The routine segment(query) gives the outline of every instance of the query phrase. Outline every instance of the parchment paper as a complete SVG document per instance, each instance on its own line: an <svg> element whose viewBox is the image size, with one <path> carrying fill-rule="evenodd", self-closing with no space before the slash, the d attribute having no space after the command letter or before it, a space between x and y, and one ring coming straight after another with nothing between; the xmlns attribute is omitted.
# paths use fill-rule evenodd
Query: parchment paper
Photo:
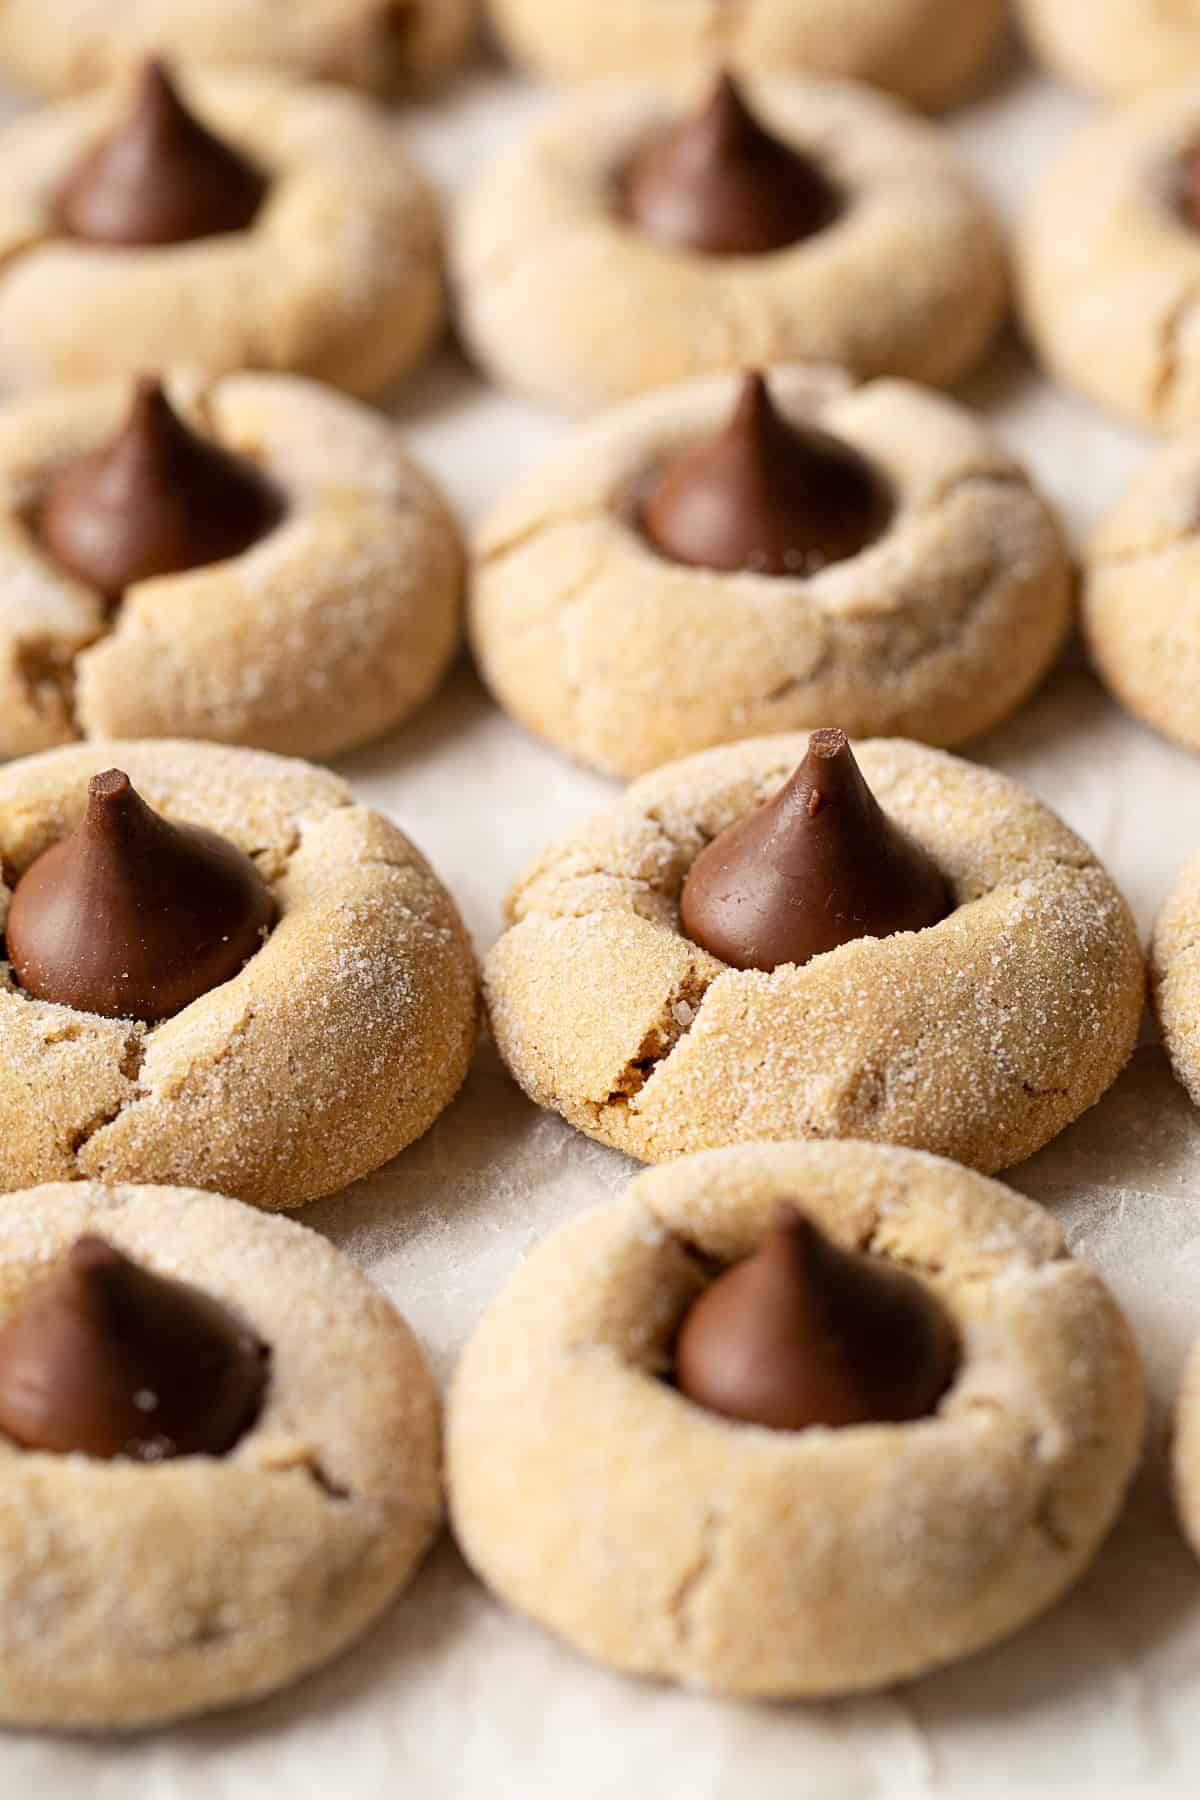
<svg viewBox="0 0 1200 1800"><path fill-rule="evenodd" d="M1087 1578L1059 1610L1002 1648L883 1698L826 1706L755 1708L629 1682L588 1665L489 1599L444 1540L411 1592L366 1642L299 1688L246 1711L122 1743L0 1735L0 1800L525 1800L907 1800L1195 1796L1200 1789L1200 1573L1173 1524L1163 1458L1166 1421L1187 1344L1200 1329L1200 1122L1149 1035L1123 1079L1094 1112L1008 1179L1063 1219L1076 1250L1098 1262L1132 1315L1152 1374L1154 1418L1147 1464L1125 1517ZM444 1382L478 1313L543 1233L619 1192L633 1168L526 1102L485 1044L462 1096L427 1137L381 1173L303 1215L364 1266L408 1314ZM340 765L363 797L393 815L421 844L458 897L481 950L496 936L505 885L535 849L614 791L523 735L494 709L465 665L409 729ZM1200 844L1200 764L1134 725L1102 693L1073 649L1036 701L970 754L1027 782L1096 847L1148 927L1179 866ZM1146 444L1039 381L1013 342L964 393L1030 462L1080 532L1117 493ZM555 423L482 387L450 352L396 403L417 447L470 516L556 440ZM1088 105L1016 66L985 101L950 124L961 148L1008 211ZM426 164L451 187L466 180L541 99L498 73L480 72L447 101L409 116L410 135Z"/></svg>

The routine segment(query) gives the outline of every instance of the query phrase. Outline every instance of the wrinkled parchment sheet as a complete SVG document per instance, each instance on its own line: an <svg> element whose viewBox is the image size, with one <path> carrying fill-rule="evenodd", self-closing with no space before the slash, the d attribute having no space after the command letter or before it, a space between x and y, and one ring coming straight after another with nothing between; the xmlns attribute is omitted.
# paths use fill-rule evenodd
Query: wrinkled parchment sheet
<svg viewBox="0 0 1200 1800"><path fill-rule="evenodd" d="M1124 1517L1090 1573L1063 1606L1007 1645L898 1692L836 1705L751 1707L631 1682L587 1664L490 1599L444 1539L411 1591L364 1643L300 1687L248 1710L119 1743L0 1734L0 1800L509 1800L1021 1800L1026 1797L1192 1800L1200 1790L1200 1573L1173 1524L1164 1457L1169 1411L1188 1343L1200 1330L1200 1124L1150 1032L1117 1087L1081 1122L1007 1179L1062 1219L1076 1251L1099 1264L1130 1313L1143 1345L1155 1398L1147 1462ZM620 1192L633 1167L526 1102L484 1044L463 1094L430 1134L384 1171L303 1215L371 1273L409 1316L444 1383L477 1316L543 1233ZM544 841L604 802L613 789L527 738L496 711L465 664L417 722L340 765L363 798L391 814L420 843L457 896L481 951L495 938L507 882ZM1178 868L1200 845L1200 764L1123 717L1072 650L1032 705L970 754L1026 782L1098 850L1148 928ZM1037 379L1014 341L963 393L1031 464L1080 534L1117 493L1147 445ZM557 439L558 424L482 386L450 352L395 403L415 445L471 517ZM1008 213L1089 105L1016 66L985 100L950 123L959 146ZM465 181L542 99L496 73L479 73L442 102L409 115L410 136L426 165L451 188Z"/></svg>

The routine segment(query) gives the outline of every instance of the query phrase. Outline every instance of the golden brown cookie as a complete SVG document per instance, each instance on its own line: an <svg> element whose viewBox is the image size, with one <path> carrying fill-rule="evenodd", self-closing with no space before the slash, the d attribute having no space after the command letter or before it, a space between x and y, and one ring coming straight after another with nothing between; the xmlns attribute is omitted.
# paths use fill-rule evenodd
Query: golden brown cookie
<svg viewBox="0 0 1200 1800"><path fill-rule="evenodd" d="M1174 1071L1194 1103L1200 1107L1200 960L1195 953L1200 942L1200 858L1193 858L1183 867L1154 925L1149 962L1151 995L1165 1046Z"/></svg>
<svg viewBox="0 0 1200 1800"><path fill-rule="evenodd" d="M0 65L14 81L50 95L77 92L101 85L152 53L210 63L275 65L305 76L383 91L438 76L461 59L474 33L474 0L287 0L281 5L275 0L124 0L115 10L91 0L7 0L0 12Z"/></svg>
<svg viewBox="0 0 1200 1800"><path fill-rule="evenodd" d="M249 1701L300 1677L359 1636L411 1579L442 1519L437 1393L416 1341L396 1309L325 1240L290 1221L271 1218L217 1195L174 1187L106 1186L90 1182L41 1187L0 1200L0 1325L59 1268L80 1236L93 1233L153 1274L188 1283L228 1309L267 1348L267 1384L258 1414L226 1455L190 1454L154 1462L27 1449L0 1432L0 1716L6 1725L82 1729L132 1728Z"/></svg>
<svg viewBox="0 0 1200 1800"><path fill-rule="evenodd" d="M1184 1532L1196 1553L1200 1556L1200 1345L1194 1347L1187 1364L1176 1408L1173 1459L1175 1498Z"/></svg>
<svg viewBox="0 0 1200 1800"><path fill-rule="evenodd" d="M617 200L620 178L635 156L703 103L708 76L669 89L605 86L567 100L486 170L461 205L452 235L451 258L462 327L477 358L494 379L567 411L595 409L657 386L714 371L804 360L833 361L864 377L888 374L947 385L979 360L994 337L1007 306L1004 248L988 208L937 132L870 90L834 81L756 77L744 88L758 118L782 144L809 156L839 195L835 217L794 245L763 255L706 255L661 244L622 216Z"/></svg>
<svg viewBox="0 0 1200 1800"><path fill-rule="evenodd" d="M933 1151L990 1173L1028 1157L1098 1100L1125 1065L1136 1039L1145 994L1142 958L1130 910L1090 850L1031 794L1003 776L914 743L879 740L855 748L877 802L942 871L953 908L940 922L918 932L847 942L800 967L786 964L770 973L730 967L682 935L678 908L683 882L707 843L775 795L806 753L806 738L782 735L709 751L644 776L610 807L545 850L515 883L507 905L508 928L485 961L484 984L495 1039L510 1070L531 1097L589 1135L648 1162L753 1139L868 1138Z"/></svg>
<svg viewBox="0 0 1200 1800"><path fill-rule="evenodd" d="M629 1672L746 1697L824 1697L887 1686L962 1657L1007 1635L1054 1603L1087 1567L1115 1518L1140 1452L1145 1404L1139 1357L1128 1325L1097 1273L1068 1257L1059 1227L1040 1209L1001 1186L936 1158L867 1144L744 1144L641 1174L625 1198L571 1223L540 1245L483 1319L460 1362L448 1405L447 1470L453 1525L468 1561L503 1598L587 1654ZM931 1417L789 1431L735 1422L687 1399L671 1384L675 1339L686 1312L717 1270L752 1253L780 1199L795 1203L835 1240L916 1277L949 1314L960 1342L956 1376Z"/></svg>
<svg viewBox="0 0 1200 1800"><path fill-rule="evenodd" d="M1170 85L1184 75L1200 73L1200 14L1188 0L1053 0L1019 0L1024 29L1036 53L1067 80L1109 94L1126 95Z"/></svg>
<svg viewBox="0 0 1200 1800"><path fill-rule="evenodd" d="M1083 593L1083 624L1092 659L1102 679L1118 699L1149 726L1191 749L1200 749L1200 608L1195 599L1200 563L1200 437L1187 432L1153 456L1095 530L1086 554Z"/></svg>
<svg viewBox="0 0 1200 1800"><path fill-rule="evenodd" d="M513 57L552 79L576 80L635 74L673 75L690 61L719 61L767 73L811 73L852 78L888 90L918 106L934 109L952 105L966 95L994 60L1008 24L1003 0L866 0L848 12L819 0L757 0L756 5L731 7L718 0L584 0L565 6L558 0L488 0L491 19Z"/></svg>
<svg viewBox="0 0 1200 1800"><path fill-rule="evenodd" d="M125 248L64 237L57 215L58 195L83 157L129 118L136 99L128 82L46 108L9 124L0 135L6 178L0 209L0 381L17 388L100 379L182 364L217 374L250 366L305 374L359 394L373 394L423 359L441 333L445 317L438 204L387 115L359 95L267 73L192 68L177 72L184 97L201 123L255 164L268 183L264 202L246 228L192 241Z"/></svg>
<svg viewBox="0 0 1200 1800"><path fill-rule="evenodd" d="M640 398L585 426L499 502L478 533L470 628L482 672L497 699L527 727L582 761L627 777L714 744L839 721L852 733L908 736L941 745L955 745L995 725L1020 704L1054 661L1070 622L1070 569L1060 529L1024 473L974 419L947 400L900 382L881 381L851 392L834 372L793 366L770 372L770 392L785 415L821 428L865 456L888 494L887 520L866 547L811 574L722 573L665 559L649 541L638 504L656 470L721 427L734 407L739 377L709 377Z"/></svg>
<svg viewBox="0 0 1200 1800"><path fill-rule="evenodd" d="M73 739L184 736L316 756L330 756L393 728L422 704L439 681L459 641L463 561L457 527L440 493L410 459L397 428L367 409L302 379L242 374L214 381L180 376L170 384L175 403L204 437L251 459L280 496L282 522L239 557L132 585L115 609L54 561L35 526L40 499L56 470L110 438L128 411L131 391L125 381L57 389L11 403L0 412L0 755L21 755Z"/></svg>
<svg viewBox="0 0 1200 1800"><path fill-rule="evenodd" d="M471 947L453 901L413 843L387 819L355 802L342 780L308 765L250 751L167 741L84 746L54 750L0 769L0 881L13 886L40 854L69 835L83 815L90 776L108 765L124 770L146 802L168 818L216 832L253 857L277 904L278 918L264 944L237 974L157 1025L97 1016L27 995L0 963L0 1188L13 1189L52 1180L157 1181L226 1191L269 1210L296 1208L375 1169L423 1133L454 1096L466 1072L475 1039L477 978ZM0 927L10 895L0 884Z"/></svg>
<svg viewBox="0 0 1200 1800"><path fill-rule="evenodd" d="M1200 281L1200 188L1194 187L1190 153L1200 150L1200 83L1193 79L1115 107L1077 133L1042 181L1022 219L1017 239L1023 318L1044 361L1059 379L1105 407L1147 426L1174 431L1200 421L1200 327L1193 299Z"/></svg>

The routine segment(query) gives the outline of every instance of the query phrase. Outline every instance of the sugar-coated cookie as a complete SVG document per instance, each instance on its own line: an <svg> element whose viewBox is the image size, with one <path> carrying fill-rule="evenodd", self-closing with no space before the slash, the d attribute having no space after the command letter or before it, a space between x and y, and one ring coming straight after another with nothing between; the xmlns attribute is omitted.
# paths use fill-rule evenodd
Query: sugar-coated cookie
<svg viewBox="0 0 1200 1800"><path fill-rule="evenodd" d="M852 392L833 372L795 366L770 370L765 394L745 389L739 376L706 377L639 398L586 425L500 500L478 533L470 628L481 669L497 699L523 723L574 757L625 777L721 742L838 722L857 735L900 735L951 746L989 729L1016 708L1049 668L1070 626L1071 586L1066 548L1055 520L1020 468L978 423L949 400L898 381L879 381ZM661 553L649 534L647 510L662 474L709 442L712 503L759 514L759 536L699 550L704 567ZM799 428L833 435L797 440L793 492L779 494L781 567L761 567L776 540L762 495L773 491L787 444L770 409ZM847 447L868 465L838 477Z"/></svg>
<svg viewBox="0 0 1200 1800"><path fill-rule="evenodd" d="M1054 1603L1087 1567L1115 1518L1141 1449L1144 1383L1131 1330L1098 1274L1068 1257L1060 1228L1044 1211L996 1183L930 1156L872 1145L743 1144L641 1174L624 1198L567 1225L538 1247L484 1317L460 1362L447 1408L447 1471L454 1528L468 1560L495 1592L580 1650L624 1671L745 1697L823 1697L884 1687L961 1658L1007 1635ZM945 1314L958 1342L952 1382L927 1415L895 1422L874 1412L838 1428L778 1429L726 1417L682 1393L681 1328L722 1269L756 1252L781 1201L799 1208L838 1248L860 1254L850 1278L902 1284ZM814 1379L838 1382L826 1313ZM787 1340L784 1321L754 1370ZM818 1276L817 1302L839 1299ZM879 1338L896 1346L884 1315Z"/></svg>
<svg viewBox="0 0 1200 1800"><path fill-rule="evenodd" d="M1175 1073L1195 1105L1200 1106L1200 962L1195 953L1200 940L1200 857L1194 857L1182 868L1154 925L1149 962L1151 995L1165 1047Z"/></svg>
<svg viewBox="0 0 1200 1800"><path fill-rule="evenodd" d="M1076 135L1035 191L1017 232L1023 317L1039 352L1054 375L1105 407L1145 425L1172 431L1200 422L1200 325L1192 300L1200 274L1200 81L1190 80L1114 107Z"/></svg>
<svg viewBox="0 0 1200 1800"><path fill-rule="evenodd" d="M704 76L675 89L605 86L565 101L486 170L460 206L452 238L452 264L462 326L475 355L493 378L566 410L587 410L702 373L795 360L830 360L862 376L891 374L940 385L953 381L981 358L1003 318L1008 289L999 232L984 202L937 132L876 93L840 82L761 77L745 81L739 102ZM629 172L682 132L686 137L674 195L661 168L638 191L637 204L663 234L713 231L708 252L656 236L630 213ZM727 249L757 222L771 250Z"/></svg>
<svg viewBox="0 0 1200 1800"><path fill-rule="evenodd" d="M645 775L609 808L547 848L516 882L507 905L508 928L485 961L484 983L494 1036L507 1065L529 1096L589 1135L649 1162L751 1139L862 1137L933 1151L990 1173L1026 1158L1098 1100L1125 1064L1136 1040L1145 990L1135 922L1111 879L1086 846L1031 794L1004 776L904 740L856 745L860 777L841 750L828 766L840 777L827 792L796 779L815 746L788 734L710 751ZM727 898L731 942L744 919L768 945L778 919L810 923L817 946L827 925L850 921L805 962L706 949L681 926L681 895L718 945L716 901ZM707 893L692 885L707 847L753 818L760 843L738 843L736 878L717 861ZM904 882L893 920L871 936L888 882ZM837 843L840 819L859 837ZM941 895L930 891L929 866L942 878Z"/></svg>
<svg viewBox="0 0 1200 1800"><path fill-rule="evenodd" d="M435 1388L417 1343L396 1309L319 1235L219 1196L186 1189L73 1182L7 1196L0 1201L0 1715L6 1726L99 1730L133 1728L247 1702L300 1677L357 1638L409 1582L442 1520L439 1411ZM262 1367L249 1402L209 1452L171 1440L182 1424L202 1433L209 1383L229 1383L246 1357ZM135 1437L124 1443L130 1397L123 1388L136 1369L146 1384L132 1395ZM183 1282L192 1290L181 1318L176 1287L147 1284Z"/></svg>
<svg viewBox="0 0 1200 1800"><path fill-rule="evenodd" d="M1126 95L1168 85L1187 74L1200 74L1200 13L1186 0L1059 0L1019 0L1024 29L1036 53L1067 80L1104 93Z"/></svg>
<svg viewBox="0 0 1200 1800"><path fill-rule="evenodd" d="M17 119L0 133L6 180L0 210L0 382L22 388L132 374L182 363L216 374L249 366L302 373L362 395L374 393L418 363L434 345L446 318L438 206L430 186L409 158L393 121L363 96L270 73L190 68L143 77L140 90L125 82ZM197 225L198 201L228 199L231 184L214 160L238 157L260 190L238 228ZM95 157L124 134L124 156L102 185ZM200 151L179 104L218 142ZM85 207L78 192L86 163L91 169ZM121 175L132 161L140 172L136 183Z"/></svg>
<svg viewBox="0 0 1200 1800"><path fill-rule="evenodd" d="M892 92L918 106L939 109L963 98L993 61L1008 26L1004 0L860 0L852 9L828 6L827 0L757 0L753 6L727 6L723 0L576 0L566 7L557 0L489 0L490 17L514 58L553 79L572 80L635 74L671 75L691 60L718 61L768 73L807 72L857 79Z"/></svg>
<svg viewBox="0 0 1200 1800"><path fill-rule="evenodd" d="M467 1070L476 1030L476 971L470 944L452 899L414 845L389 820L355 802L343 781L304 763L210 745L165 741L68 747L0 768L0 927L6 930L8 963L0 965L0 1189L71 1179L158 1181L212 1188L271 1210L296 1208L373 1170L423 1133L454 1096ZM221 947L244 922L246 888L262 881L267 899L249 895L256 938L222 964ZM210 868L211 837L217 833L220 868Z"/></svg>
<svg viewBox="0 0 1200 1800"><path fill-rule="evenodd" d="M74 739L187 736L304 755L330 756L395 727L430 696L459 642L463 562L457 527L440 493L410 459L396 427L362 405L300 378L242 374L211 380L179 376L167 384L179 418L201 441L248 460L277 502L261 533L237 554L120 583L116 597L102 591L103 574L58 561L43 511L67 467L111 444L101 480L136 470L122 485L119 517L104 514L104 534L121 545L150 531L146 513L180 502L180 432L153 402L134 401L127 381L57 387L0 408L0 755L22 755ZM209 484L198 479L196 514L211 530ZM95 555L95 506L80 527Z"/></svg>
<svg viewBox="0 0 1200 1800"><path fill-rule="evenodd" d="M1200 575L1200 437L1193 431L1173 440L1151 458L1095 530L1086 553L1083 592L1083 623L1092 659L1102 678L1118 699L1150 727L1193 750L1200 750L1200 606L1196 598Z"/></svg>
<svg viewBox="0 0 1200 1800"><path fill-rule="evenodd" d="M0 11L0 67L16 82L47 94L71 93L101 85L144 56L162 54L201 62L278 66L308 77L384 91L439 75L461 59L473 36L475 0L283 0L123 0L117 9L90 0L6 0Z"/></svg>

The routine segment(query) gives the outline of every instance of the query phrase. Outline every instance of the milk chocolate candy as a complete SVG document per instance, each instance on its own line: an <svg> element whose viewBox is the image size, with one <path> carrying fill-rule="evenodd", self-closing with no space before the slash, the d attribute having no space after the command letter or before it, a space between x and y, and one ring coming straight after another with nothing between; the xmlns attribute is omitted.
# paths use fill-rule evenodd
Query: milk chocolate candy
<svg viewBox="0 0 1200 1800"><path fill-rule="evenodd" d="M676 1341L676 1381L681 1392L706 1409L734 1420L785 1430L910 1421L932 1414L954 1377L958 1361L957 1334L943 1306L929 1287L878 1257L841 1250L795 1207L781 1205L756 1253L719 1276L689 1309Z"/></svg>
<svg viewBox="0 0 1200 1800"><path fill-rule="evenodd" d="M641 506L641 524L646 537L660 554L678 563L727 572L749 571L769 576L809 577L828 565L858 555L883 533L893 510L888 486L872 465L852 447L815 426L790 420L776 408L762 374L747 374L732 418L716 435L685 450L654 475Z"/></svg>
<svg viewBox="0 0 1200 1800"><path fill-rule="evenodd" d="M736 80L723 72L704 109L643 150L623 172L618 185L623 213L636 228L665 246L712 256L762 256L790 247L830 225L840 210L841 196L819 163L778 140L754 117Z"/></svg>
<svg viewBox="0 0 1200 1800"><path fill-rule="evenodd" d="M51 477L35 511L35 527L43 545L58 565L114 602L134 583L211 564L243 553L280 523L285 508L280 494L252 463L194 432L177 415L158 381L147 377L137 385L127 422L111 441L65 465Z"/></svg>
<svg viewBox="0 0 1200 1800"><path fill-rule="evenodd" d="M927 852L882 811L866 783L843 732L835 729L814 732L801 766L769 802L719 835L692 865L681 894L681 926L689 938L734 968L770 971L787 964L803 964L854 939L921 930L940 921L952 907L945 880Z"/></svg>
<svg viewBox="0 0 1200 1800"><path fill-rule="evenodd" d="M218 138L191 114L179 95L163 62L147 64L135 110L120 128L93 148L70 174L57 200L57 223L66 236L97 245L144 247L178 244L245 229L256 215L267 193L267 180L247 158Z"/></svg>
<svg viewBox="0 0 1200 1800"><path fill-rule="evenodd" d="M5 929L8 959L18 982L29 995L86 1012L157 1023L234 976L260 947L276 916L276 902L252 860L233 844L207 829L166 820L141 800L124 773L112 769L90 781L86 814L75 832L38 858L15 885Z"/></svg>
<svg viewBox="0 0 1200 1800"><path fill-rule="evenodd" d="M63 1263L22 1302L0 1328L0 1432L27 1449L111 1459L120 1456L151 1462L186 1455L223 1456L239 1441L260 1413L267 1379L268 1351L251 1330L224 1306L192 1285L158 1275L136 1264L101 1237L88 1235L76 1241Z"/></svg>

